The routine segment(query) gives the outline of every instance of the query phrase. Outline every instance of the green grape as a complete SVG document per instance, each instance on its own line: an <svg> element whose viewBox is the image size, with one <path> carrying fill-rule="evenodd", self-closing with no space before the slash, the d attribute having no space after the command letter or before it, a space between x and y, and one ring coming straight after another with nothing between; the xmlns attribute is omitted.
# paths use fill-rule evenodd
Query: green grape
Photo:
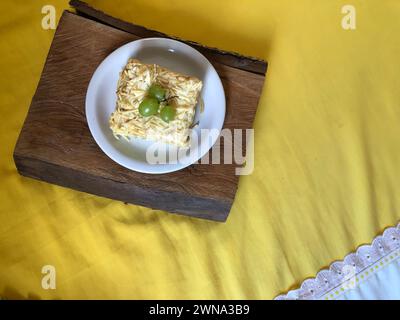
<svg viewBox="0 0 400 320"><path fill-rule="evenodd" d="M148 95L151 97L155 98L159 101L165 100L166 90L159 85L155 84L152 85L151 85L148 91Z"/></svg>
<svg viewBox="0 0 400 320"><path fill-rule="evenodd" d="M167 105L161 110L160 115L161 119L167 123L175 119L176 112L175 108L169 105Z"/></svg>
<svg viewBox="0 0 400 320"><path fill-rule="evenodd" d="M159 103L157 99L149 97L147 97L140 103L139 108L139 112L142 116L147 117L153 115L155 115L158 111L159 107Z"/></svg>

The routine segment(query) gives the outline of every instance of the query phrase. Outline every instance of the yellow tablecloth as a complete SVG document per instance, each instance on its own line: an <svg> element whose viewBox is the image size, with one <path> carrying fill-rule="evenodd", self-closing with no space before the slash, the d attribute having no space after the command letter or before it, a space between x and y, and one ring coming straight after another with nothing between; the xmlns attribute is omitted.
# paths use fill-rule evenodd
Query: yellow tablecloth
<svg viewBox="0 0 400 320"><path fill-rule="evenodd" d="M370 241L385 227L396 223L400 216L400 14L400 0L352 0L357 16L357 30L343 30L341 8L348 1L330 0L184 1L88 1L112 14L172 34L222 48L265 58L269 61L267 80L255 121L255 170L252 175L241 177L237 197L226 225L166 214L66 189L19 176L13 163L12 152L39 78L54 32L41 29L41 6L48 4L56 5L58 18L68 2L59 0L18 1L3 2L0 14L1 75L0 80L1 115L0 182L0 297L12 298L271 298L299 283L336 259L340 259L359 245ZM41 286L41 267L49 264L57 267L56 290L44 290Z"/></svg>

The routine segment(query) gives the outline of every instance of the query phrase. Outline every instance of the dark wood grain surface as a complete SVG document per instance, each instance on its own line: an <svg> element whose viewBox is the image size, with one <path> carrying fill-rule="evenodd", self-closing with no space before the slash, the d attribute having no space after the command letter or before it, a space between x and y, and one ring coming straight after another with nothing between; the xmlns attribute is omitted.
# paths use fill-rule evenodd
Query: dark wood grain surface
<svg viewBox="0 0 400 320"><path fill-rule="evenodd" d="M172 212L219 221L226 220L235 197L238 181L235 171L236 165L193 165L183 170L169 174L153 175L138 173L127 169L110 160L99 148L92 137L88 128L84 110L86 93L89 82L95 70L105 57L117 48L140 37L65 11L60 21L35 95L32 102L14 152L14 158L18 171L23 175L86 192L110 198ZM232 129L237 128L243 129L251 128L264 81L264 76L239 69L211 60L222 80L227 100L227 109L224 127Z"/></svg>
<svg viewBox="0 0 400 320"><path fill-rule="evenodd" d="M70 4L78 13L119 29L136 35L143 38L148 37L167 37L182 41L192 46L205 55L208 59L243 70L265 75L267 70L267 62L263 60L253 57L244 56L238 53L228 51L224 51L216 48L211 48L198 43L170 36L158 31L153 30L128 22L119 19L111 16L91 6L84 1L76 0L71 0Z"/></svg>

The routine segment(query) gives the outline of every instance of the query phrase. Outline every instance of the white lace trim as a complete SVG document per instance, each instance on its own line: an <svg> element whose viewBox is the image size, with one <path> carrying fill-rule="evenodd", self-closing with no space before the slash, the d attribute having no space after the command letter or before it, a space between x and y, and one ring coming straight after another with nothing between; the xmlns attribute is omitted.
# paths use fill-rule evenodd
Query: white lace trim
<svg viewBox="0 0 400 320"><path fill-rule="evenodd" d="M342 271L350 267L355 269L356 275L360 273L391 253L400 248L400 223L395 227L387 228L382 235L376 237L373 241L371 245L363 245L358 248L355 253L352 253L346 256L343 261L336 261L332 263L328 269L324 269L319 272L315 278L308 279L304 281L299 289L289 291L287 294L279 295L275 300L313 300L320 299L326 294L349 280L348 274Z"/></svg>

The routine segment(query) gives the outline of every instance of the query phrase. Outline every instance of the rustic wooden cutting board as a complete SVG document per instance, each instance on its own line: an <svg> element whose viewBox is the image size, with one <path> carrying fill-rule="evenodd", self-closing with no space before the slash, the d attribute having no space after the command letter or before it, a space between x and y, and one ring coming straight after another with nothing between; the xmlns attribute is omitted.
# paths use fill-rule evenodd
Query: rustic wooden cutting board
<svg viewBox="0 0 400 320"><path fill-rule="evenodd" d="M185 215L219 221L225 221L232 206L237 188L239 176L235 175L236 164L205 165L195 164L177 172L158 175L143 174L128 170L109 159L96 144L88 128L85 115L85 97L89 82L95 70L106 56L125 43L144 37L157 36L161 34L111 17L79 1L70 2L82 16L65 11L60 21L37 89L14 151L15 164L20 174L59 185L109 198ZM251 129L264 80L267 66L265 62L209 48L193 43L189 43L204 53L215 67L222 80L227 100L227 109L224 128Z"/></svg>

